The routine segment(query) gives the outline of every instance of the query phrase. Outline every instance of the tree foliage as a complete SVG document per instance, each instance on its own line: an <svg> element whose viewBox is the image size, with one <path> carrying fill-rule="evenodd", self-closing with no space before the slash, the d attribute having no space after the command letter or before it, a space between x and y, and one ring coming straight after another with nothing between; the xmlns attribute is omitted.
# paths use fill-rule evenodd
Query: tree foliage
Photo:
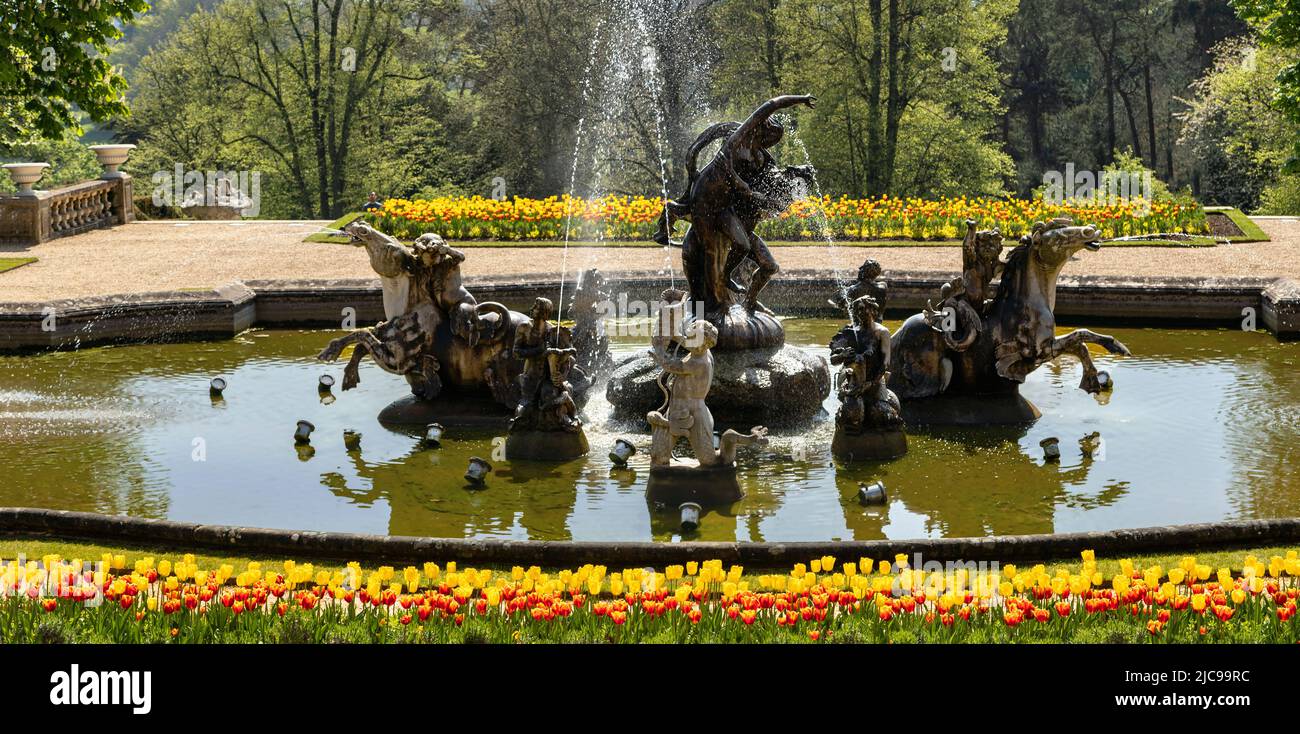
<svg viewBox="0 0 1300 734"><path fill-rule="evenodd" d="M103 55L109 51L111 40L120 36L120 27L148 9L147 0L0 0L0 131L0 147L37 137L60 139L67 130L80 131L77 108L98 122L126 112L123 96L127 84Z"/></svg>

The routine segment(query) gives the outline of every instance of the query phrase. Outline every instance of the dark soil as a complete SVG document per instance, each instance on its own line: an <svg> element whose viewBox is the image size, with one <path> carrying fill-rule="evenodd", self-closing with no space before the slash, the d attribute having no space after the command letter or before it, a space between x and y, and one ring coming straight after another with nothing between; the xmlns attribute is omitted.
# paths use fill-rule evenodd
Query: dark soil
<svg viewBox="0 0 1300 734"><path fill-rule="evenodd" d="M1208 225L1212 235L1218 237L1230 237L1243 236L1244 232L1225 214L1214 212L1206 214Z"/></svg>

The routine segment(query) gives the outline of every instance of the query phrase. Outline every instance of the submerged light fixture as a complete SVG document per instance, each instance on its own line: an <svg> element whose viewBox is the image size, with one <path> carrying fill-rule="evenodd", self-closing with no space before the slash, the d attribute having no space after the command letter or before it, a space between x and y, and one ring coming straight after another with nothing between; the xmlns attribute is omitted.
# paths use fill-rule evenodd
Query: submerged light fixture
<svg viewBox="0 0 1300 734"><path fill-rule="evenodd" d="M610 460L619 467L626 467L629 458L637 453L635 445L623 438L617 438L609 454Z"/></svg>
<svg viewBox="0 0 1300 734"><path fill-rule="evenodd" d="M680 525L682 530L686 532L696 531L700 524L700 516L702 508L700 504L693 502L685 502L679 505L680 517Z"/></svg>
<svg viewBox="0 0 1300 734"><path fill-rule="evenodd" d="M858 499L861 505L882 505L886 503L887 499L886 488L882 481L878 480L869 485L863 482L859 482Z"/></svg>
<svg viewBox="0 0 1300 734"><path fill-rule="evenodd" d="M470 484L477 486L484 486L487 474L493 471L492 466L485 460L479 457L471 457L465 478Z"/></svg>

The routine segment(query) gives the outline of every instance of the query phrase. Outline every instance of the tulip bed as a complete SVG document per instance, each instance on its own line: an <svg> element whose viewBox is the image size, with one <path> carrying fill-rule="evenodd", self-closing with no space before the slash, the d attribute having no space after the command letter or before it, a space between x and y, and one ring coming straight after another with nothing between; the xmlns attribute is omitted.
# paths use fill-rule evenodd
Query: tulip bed
<svg viewBox="0 0 1300 734"><path fill-rule="evenodd" d="M1062 216L1097 225L1105 237L1167 233L1204 234L1209 231L1204 210L1192 200L1120 200L1110 205L1050 204L1040 199L947 198L934 200L885 196L861 199L821 197L798 200L777 218L763 222L757 231L772 241L824 240L828 237L843 241L883 241L893 239L927 241L958 239L965 233L965 220L974 218L981 228L998 228L1006 237L1017 238L1036 222ZM664 208L661 197L610 196L588 200L565 195L539 199L517 198L498 200L475 197L446 197L424 200L388 199L381 210L363 215L368 222L391 235L408 240L430 231L452 240L555 241L568 238L577 241L650 241Z"/></svg>
<svg viewBox="0 0 1300 734"><path fill-rule="evenodd" d="M461 568L454 563L366 569L355 563L334 570L288 560L273 566L249 560L239 572L228 562L203 569L191 554L172 560L107 553L92 564L51 554L39 560L0 561L0 642L218 643L223 642L620 642L1243 642L1296 643L1300 638L1296 614L1300 561L1294 549L1265 558L1243 557L1238 574L1185 557L1167 569L1120 560L1108 578L1090 551L1078 563L1049 570L1046 566L916 571L901 556L892 560L818 558L782 574L746 574L743 568L710 561L652 569L609 570L599 565L547 573L536 567L501 570Z"/></svg>

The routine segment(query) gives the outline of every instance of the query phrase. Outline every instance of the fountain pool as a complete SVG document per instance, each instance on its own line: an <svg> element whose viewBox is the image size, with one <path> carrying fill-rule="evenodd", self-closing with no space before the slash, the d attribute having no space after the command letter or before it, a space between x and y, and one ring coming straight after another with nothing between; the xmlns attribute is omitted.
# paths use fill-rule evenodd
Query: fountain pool
<svg viewBox="0 0 1300 734"><path fill-rule="evenodd" d="M0 360L0 503L234 525L430 536L551 540L672 540L680 538L676 512L656 512L645 503L649 434L632 427L610 426L600 389L587 407L590 455L557 465L491 459L506 429L449 429L439 449L422 448L419 436L386 429L377 422L378 411L406 389L405 381L365 363L360 388L323 400L317 386L321 373L339 374L338 365L320 365L311 356L333 332L253 330L228 341L95 348ZM1300 343L1279 343L1267 334L1221 330L1111 329L1136 355L1118 360L1097 354L1098 367L1110 370L1118 385L1105 404L1078 388L1080 365L1066 358L1032 373L1022 391L1044 414L1032 428L911 428L909 455L884 463L837 465L830 455L836 397L827 398L823 415L805 429L774 430L770 446L743 448L738 477L748 496L730 508L708 510L690 540L780 541L976 536L1074 531L1296 515L1300 498ZM839 320L786 319L787 342L822 356ZM463 476L471 456L487 457L495 466L484 490L467 489ZM886 505L865 507L856 502L858 483L880 479L888 489ZM630 437L641 449L622 470L606 457L618 437ZM315 424L310 450L297 451L292 434L299 419ZM1091 460L1082 456L1079 440L1096 430L1103 441ZM1041 440L1060 439L1060 463L1044 462ZM616 357L644 350L643 340L615 340ZM229 381L221 402L209 397L209 380L218 374ZM359 452L345 447L344 431L361 432Z"/></svg>

